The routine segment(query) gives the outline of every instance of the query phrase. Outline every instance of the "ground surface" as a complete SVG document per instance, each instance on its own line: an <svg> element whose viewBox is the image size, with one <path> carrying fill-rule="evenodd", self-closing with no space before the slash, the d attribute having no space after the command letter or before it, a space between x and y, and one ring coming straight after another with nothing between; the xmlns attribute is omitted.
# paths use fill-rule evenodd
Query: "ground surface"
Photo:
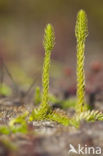
<svg viewBox="0 0 103 156"><path fill-rule="evenodd" d="M28 123L28 128L30 133L25 134L15 133L17 134L4 135L0 134L0 156L73 156L78 155L76 154L68 153L70 148L70 144L71 144L77 149L79 143L83 148L86 144L88 147L95 147L100 146L103 150L103 122L95 121L97 122L91 123L87 123L84 121L81 122L79 130L73 127L65 127L61 125L54 122L46 121L34 121L30 123ZM11 102L10 103L10 99L6 98L2 98L1 100L0 107L0 114L1 118L0 120L0 124L7 124L10 119L10 118L14 117L18 114L20 114L27 110L28 110L32 109L33 105L31 103L29 107L27 106L29 105L18 105L17 101L17 99L15 103L15 100ZM95 104L101 106L103 105L97 104ZM80 155L82 155L83 154L78 154Z"/></svg>

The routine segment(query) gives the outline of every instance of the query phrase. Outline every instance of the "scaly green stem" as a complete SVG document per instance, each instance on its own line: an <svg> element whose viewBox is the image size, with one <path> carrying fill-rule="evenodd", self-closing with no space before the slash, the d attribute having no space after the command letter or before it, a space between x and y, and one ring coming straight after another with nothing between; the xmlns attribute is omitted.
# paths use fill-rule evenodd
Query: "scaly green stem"
<svg viewBox="0 0 103 156"><path fill-rule="evenodd" d="M48 108L50 108L48 102L48 100L49 96L48 98L49 83L49 78L50 62L51 52L53 48L55 43L54 44L55 40L54 31L53 27L49 24L48 24L45 30L44 40L43 45L44 43L45 54L43 67L42 82L43 91L42 94L42 101L38 111L41 117L41 118L45 118L47 114L50 109Z"/></svg>
<svg viewBox="0 0 103 156"><path fill-rule="evenodd" d="M76 107L77 112L82 112L84 111L85 97L85 81L84 66L84 59L85 43L86 38L88 35L88 30L87 21L87 17L85 11L81 10L78 12L77 19L75 29L75 34L77 41L77 109Z"/></svg>

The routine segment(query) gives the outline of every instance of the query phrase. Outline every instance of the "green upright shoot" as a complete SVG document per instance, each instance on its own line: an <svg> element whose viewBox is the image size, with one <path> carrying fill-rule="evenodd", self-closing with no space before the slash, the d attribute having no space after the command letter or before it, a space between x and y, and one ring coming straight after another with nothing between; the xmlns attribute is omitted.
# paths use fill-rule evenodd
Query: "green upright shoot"
<svg viewBox="0 0 103 156"><path fill-rule="evenodd" d="M84 10L80 10L77 15L77 19L75 29L75 34L77 41L77 110L78 112L82 112L84 111L85 99L85 81L84 66L84 59L85 43L86 38L88 35L88 31L87 20L87 16Z"/></svg>
<svg viewBox="0 0 103 156"><path fill-rule="evenodd" d="M40 104L39 108L34 110L35 113L33 113L34 118L38 120L42 120L46 118L48 113L50 112L49 99L48 90L49 92L49 79L50 63L51 53L54 47L55 41L54 30L51 24L48 24L45 30L43 45L44 45L45 54L43 68L42 81L42 85L43 89L42 94L41 104ZM31 115L31 119L32 121L32 117Z"/></svg>
<svg viewBox="0 0 103 156"><path fill-rule="evenodd" d="M42 82L43 91L42 96L42 101L40 106L41 112L43 116L47 116L46 115L49 109L48 98L49 100L48 96L49 84L49 75L50 65L50 61L51 53L54 47L55 41L54 33L54 29L53 29L52 25L48 24L45 30L44 40L43 43L45 51L45 55L43 67Z"/></svg>

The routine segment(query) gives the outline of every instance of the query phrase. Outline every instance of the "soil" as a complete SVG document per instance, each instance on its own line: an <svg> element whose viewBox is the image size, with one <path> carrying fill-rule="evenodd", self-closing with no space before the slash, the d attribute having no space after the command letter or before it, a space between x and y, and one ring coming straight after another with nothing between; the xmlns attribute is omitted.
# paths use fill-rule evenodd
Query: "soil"
<svg viewBox="0 0 103 156"><path fill-rule="evenodd" d="M79 155L74 153L69 153L70 145L71 143L77 150L79 144L83 147L85 147L85 145L89 147L95 147L100 146L103 150L103 122L98 121L90 123L84 122L86 121L81 121L80 128L78 129L69 126L67 127L61 125L54 122L46 121L34 121L30 123L28 123L28 128L30 133L25 134L19 133L7 135L0 135L0 156L72 156ZM2 116L0 120L0 124L7 124L10 119L23 112L32 109L33 105L32 103L28 106L27 104L25 105L20 104L19 100L15 100L11 102L10 99L6 98L1 98L0 103L0 116ZM103 103L99 104L101 103L97 101L95 103L95 107L97 107L98 106L101 110L102 104ZM68 109L67 114L71 113L72 112ZM84 155L88 156L91 154L85 154ZM9 143L4 143L4 141L8 142ZM102 154L99 155L102 156ZM78 154L81 155L83 154Z"/></svg>

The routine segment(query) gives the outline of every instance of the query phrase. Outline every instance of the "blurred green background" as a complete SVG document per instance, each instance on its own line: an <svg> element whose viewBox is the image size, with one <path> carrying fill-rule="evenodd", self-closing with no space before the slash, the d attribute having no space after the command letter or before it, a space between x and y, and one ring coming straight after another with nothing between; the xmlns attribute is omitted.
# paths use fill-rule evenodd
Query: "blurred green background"
<svg viewBox="0 0 103 156"><path fill-rule="evenodd" d="M52 65L52 77L57 79L61 77L65 77L65 70L69 75L71 71L75 74L76 62L76 41L74 31L75 27L76 15L79 9L83 9L86 11L88 18L89 35L86 44L86 59L85 66L88 71L89 64L93 61L102 61L103 57L103 0L72 0L0 0L0 55L3 55L5 62L13 76L16 81L24 82L24 80L29 83L34 79L35 73L41 74L42 65L43 61L44 51L42 44L43 37L44 33L44 29L47 23L51 23L54 26L56 38L56 43L55 48L52 54L52 60L53 58Z"/></svg>

